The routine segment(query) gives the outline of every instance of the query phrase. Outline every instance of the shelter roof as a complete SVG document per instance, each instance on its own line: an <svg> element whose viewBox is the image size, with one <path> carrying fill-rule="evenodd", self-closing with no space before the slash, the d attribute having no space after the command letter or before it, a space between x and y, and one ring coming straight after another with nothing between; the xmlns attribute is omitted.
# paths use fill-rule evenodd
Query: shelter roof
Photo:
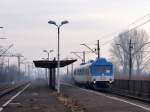
<svg viewBox="0 0 150 112"><path fill-rule="evenodd" d="M53 61L49 60L51 61L45 60L36 60L38 61L33 61L35 66L35 67L42 68L57 68L57 60L51 60ZM75 59L73 60L60 60L60 67L64 67L75 62L76 61L78 60Z"/></svg>

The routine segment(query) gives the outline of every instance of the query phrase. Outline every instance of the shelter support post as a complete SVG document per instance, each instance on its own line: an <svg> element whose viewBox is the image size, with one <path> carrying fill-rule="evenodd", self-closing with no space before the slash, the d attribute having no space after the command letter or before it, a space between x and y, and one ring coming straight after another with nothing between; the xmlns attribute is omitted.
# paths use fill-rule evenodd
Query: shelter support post
<svg viewBox="0 0 150 112"><path fill-rule="evenodd" d="M55 84L56 81L56 77L55 79L56 75L56 69L54 67L52 70L52 89L56 89L55 86L56 82Z"/></svg>
<svg viewBox="0 0 150 112"><path fill-rule="evenodd" d="M49 68L49 88L54 89L55 89L55 77L56 73L55 68L51 69L53 68Z"/></svg>

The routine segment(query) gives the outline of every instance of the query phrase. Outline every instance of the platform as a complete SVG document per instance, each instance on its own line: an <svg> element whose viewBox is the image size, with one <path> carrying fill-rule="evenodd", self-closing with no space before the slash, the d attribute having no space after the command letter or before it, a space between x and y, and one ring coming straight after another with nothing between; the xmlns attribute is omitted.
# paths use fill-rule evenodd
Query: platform
<svg viewBox="0 0 150 112"><path fill-rule="evenodd" d="M140 102L136 101L121 97L112 95L108 95L107 93L102 93L97 91L89 90L82 88L77 87L71 84L65 84L65 83L61 85L61 91L64 95L73 99L76 99L77 101L85 111L86 112L150 112L150 104L145 104L142 102Z"/></svg>
<svg viewBox="0 0 150 112"><path fill-rule="evenodd" d="M8 105L2 112L66 112L67 110L65 106L60 102L58 100L54 91L50 90L47 85L46 82L38 80L39 81L36 81L32 82L30 86L21 94L9 104Z"/></svg>

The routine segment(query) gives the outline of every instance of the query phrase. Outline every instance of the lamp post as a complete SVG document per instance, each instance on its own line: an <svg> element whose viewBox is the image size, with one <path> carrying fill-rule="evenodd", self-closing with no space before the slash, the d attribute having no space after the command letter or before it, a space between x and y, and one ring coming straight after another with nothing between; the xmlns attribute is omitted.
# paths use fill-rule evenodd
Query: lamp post
<svg viewBox="0 0 150 112"><path fill-rule="evenodd" d="M51 21L51 20L47 22L50 24L52 24L56 26L58 31L58 47L57 60L57 92L60 93L60 76L59 72L60 66L60 27L65 24L69 23L69 22L65 20L66 21L62 21L60 25L56 24L56 22L55 21Z"/></svg>
<svg viewBox="0 0 150 112"><path fill-rule="evenodd" d="M52 52L54 52L54 50L48 50L50 51L46 50L43 50L43 52L47 53L48 56L47 59L49 62L49 54ZM45 70L46 79L48 79L48 86L49 84L48 71L47 67Z"/></svg>
<svg viewBox="0 0 150 112"><path fill-rule="evenodd" d="M49 59L49 54L55 50L48 50L50 51L46 50L44 50L42 51L48 54L48 61Z"/></svg>

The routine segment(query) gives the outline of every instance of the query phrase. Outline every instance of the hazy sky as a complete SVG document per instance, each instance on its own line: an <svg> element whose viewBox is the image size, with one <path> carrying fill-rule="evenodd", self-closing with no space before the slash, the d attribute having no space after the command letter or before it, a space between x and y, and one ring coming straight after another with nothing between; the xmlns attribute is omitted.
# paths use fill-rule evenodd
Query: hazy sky
<svg viewBox="0 0 150 112"><path fill-rule="evenodd" d="M61 41L61 59L72 55L69 53L72 51L82 51L87 48L85 48L79 44L83 43L88 43L89 46L94 47L96 43L97 39L99 39L100 43L104 43L112 38L114 36L104 36L117 31L119 32L121 28L126 28L126 26L138 18L150 13L150 0L0 0L0 25L5 27L2 31L0 28L0 37L8 37L8 40L1 40L0 44L5 46L13 43L16 51L21 53L30 60L34 60L44 58L46 58L46 54L42 52L45 49L54 49L55 51L50 57L56 56L57 50L57 30L55 26L48 24L48 20L53 20L59 23L63 20L68 20L69 24L64 25L61 29L60 39ZM109 44L105 44L107 45L101 47L101 52L102 56L106 56L109 57L109 48L110 48Z"/></svg>

